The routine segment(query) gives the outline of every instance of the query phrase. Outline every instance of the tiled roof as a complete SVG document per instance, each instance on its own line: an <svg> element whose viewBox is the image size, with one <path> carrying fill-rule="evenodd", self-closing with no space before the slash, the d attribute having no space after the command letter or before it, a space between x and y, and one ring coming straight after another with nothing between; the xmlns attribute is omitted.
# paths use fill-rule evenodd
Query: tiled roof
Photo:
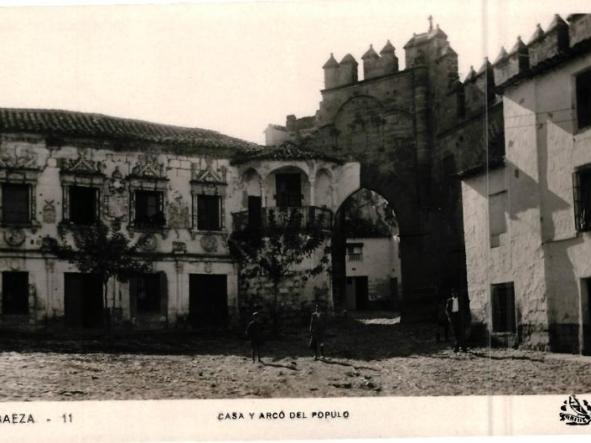
<svg viewBox="0 0 591 443"><path fill-rule="evenodd" d="M0 108L0 132L24 132L55 136L108 139L113 140L147 142L192 147L215 148L224 148L234 150L252 149L259 146L253 143L225 135L215 131L197 128L192 128L161 124L138 120L115 117L98 114L60 110L34 109Z"/></svg>
<svg viewBox="0 0 591 443"><path fill-rule="evenodd" d="M314 151L297 145L291 142L286 142L278 146L273 146L261 147L258 149L253 149L248 152L244 152L235 156L233 162L235 164L245 163L250 161L265 160L324 160L339 163L344 162L341 158L323 153Z"/></svg>

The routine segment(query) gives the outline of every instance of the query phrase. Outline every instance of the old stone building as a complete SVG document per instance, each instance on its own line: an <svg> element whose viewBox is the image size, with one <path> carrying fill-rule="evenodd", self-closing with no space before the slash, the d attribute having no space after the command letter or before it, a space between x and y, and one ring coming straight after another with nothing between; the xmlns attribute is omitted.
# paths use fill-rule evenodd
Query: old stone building
<svg viewBox="0 0 591 443"><path fill-rule="evenodd" d="M591 222L591 23L591 14L575 14L568 17L568 24L557 15L545 31L539 26L526 46L521 40L512 52L502 51L494 66L494 75L503 96L505 143L505 157L499 161L464 172L462 184L468 283L473 320L484 325L496 341L564 352L591 354Z"/></svg>
<svg viewBox="0 0 591 443"><path fill-rule="evenodd" d="M53 256L44 245L44 237L67 236L79 226L88 226L100 220L139 244L143 255L153 263L153 272L134 276L125 282L110 281L107 302L117 324L138 328L157 328L169 326L217 327L238 322L242 305L248 305L248 294L239 293L238 269L229 252L227 240L231 232L254 220L264 221L269 208L289 207L307 214L326 214L326 230L331 228L332 214L347 195L358 186L359 166L288 145L268 149L208 130L170 126L93 114L48 110L0 109L0 215L1 327L41 328L53 325L80 328L101 326L103 307L100 285L95 276L80 273L75 266ZM288 289L296 308L321 299L331 306L330 279L324 274L304 284L291 285Z"/></svg>
<svg viewBox="0 0 591 443"><path fill-rule="evenodd" d="M289 116L284 127L275 126L273 135L287 138L307 148L344 155L361 163L360 188L375 191L384 197L394 209L399 227L404 305L407 317L425 312L425 303L440 294L448 293L451 286L466 290L466 278L460 188L455 173L479 164L489 151L490 158L501 157L503 148L502 103L494 88L494 69L486 59L476 73L473 69L462 83L458 77L458 56L451 46L444 31L430 22L428 31L414 35L404 46L406 67L402 70L395 49L389 40L378 53L372 45L362 57L363 80L358 77L358 61L349 53L339 61L332 54L323 67L325 81L319 108L314 117ZM333 241L333 267L335 303L343 303L345 295L345 239L341 220L337 220Z"/></svg>

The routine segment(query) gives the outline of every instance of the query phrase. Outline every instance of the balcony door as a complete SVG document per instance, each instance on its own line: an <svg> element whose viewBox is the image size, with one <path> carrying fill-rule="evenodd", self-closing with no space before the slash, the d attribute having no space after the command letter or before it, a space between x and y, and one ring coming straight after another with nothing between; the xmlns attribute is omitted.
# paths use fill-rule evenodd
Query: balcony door
<svg viewBox="0 0 591 443"><path fill-rule="evenodd" d="M302 203L301 182L301 177L299 173L284 173L276 175L276 202L278 207L300 207Z"/></svg>
<svg viewBox="0 0 591 443"><path fill-rule="evenodd" d="M262 200L260 196L248 196L248 227L252 229L256 229L261 228L262 224Z"/></svg>

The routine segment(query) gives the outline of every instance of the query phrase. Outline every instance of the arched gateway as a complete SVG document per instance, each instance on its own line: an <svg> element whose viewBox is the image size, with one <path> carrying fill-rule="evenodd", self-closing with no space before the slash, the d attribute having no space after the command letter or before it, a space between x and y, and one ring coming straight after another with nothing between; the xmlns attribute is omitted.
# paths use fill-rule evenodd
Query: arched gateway
<svg viewBox="0 0 591 443"><path fill-rule="evenodd" d="M427 32L416 34L405 44L405 70L400 70L394 47L389 41L378 54L372 47L362 56L364 80L358 80L356 60L349 53L338 62L332 55L323 67L325 83L319 108L313 117L296 118L288 115L285 127L268 127L269 140L287 139L319 152L336 154L360 163L360 187L373 190L385 198L395 209L399 230L404 304L403 319L424 312L425 301L454 287L465 292L466 280L460 188L456 173L482 164L486 146L489 153L502 154L502 108L490 85L494 83L493 67L487 60L477 72L472 71L463 83L458 79L458 58L440 27L431 26ZM336 283L335 298L343 297L342 284ZM336 228L334 247L343 246Z"/></svg>

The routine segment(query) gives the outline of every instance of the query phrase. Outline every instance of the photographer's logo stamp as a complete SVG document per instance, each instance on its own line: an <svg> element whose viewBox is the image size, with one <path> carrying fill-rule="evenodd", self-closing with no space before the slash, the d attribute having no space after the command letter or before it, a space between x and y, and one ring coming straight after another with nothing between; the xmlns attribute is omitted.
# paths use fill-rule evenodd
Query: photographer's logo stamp
<svg viewBox="0 0 591 443"><path fill-rule="evenodd" d="M591 407L587 401L588 400L583 400L583 404L578 400L574 394L569 396L568 400L565 400L560 408L562 412L559 413L560 421L565 421L565 425L588 425L591 421Z"/></svg>

